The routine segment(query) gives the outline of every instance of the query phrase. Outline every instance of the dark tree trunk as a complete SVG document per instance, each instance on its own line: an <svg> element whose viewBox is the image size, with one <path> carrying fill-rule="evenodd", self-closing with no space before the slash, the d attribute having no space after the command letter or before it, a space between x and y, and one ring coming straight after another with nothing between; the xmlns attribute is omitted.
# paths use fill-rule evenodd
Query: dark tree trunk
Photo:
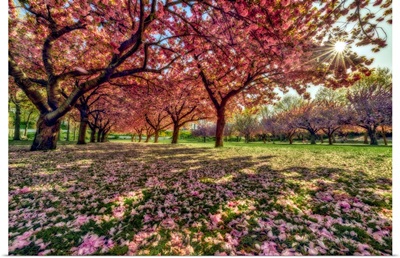
<svg viewBox="0 0 400 258"><path fill-rule="evenodd" d="M178 124L174 124L173 128L173 132L171 144L177 144L178 142L179 135L179 131L180 129Z"/></svg>
<svg viewBox="0 0 400 258"><path fill-rule="evenodd" d="M368 135L370 139L370 145L378 145L378 142L376 133L376 129L374 128L369 128L368 131Z"/></svg>
<svg viewBox="0 0 400 258"><path fill-rule="evenodd" d="M204 136L203 138L204 144L206 141L206 136Z"/></svg>
<svg viewBox="0 0 400 258"><path fill-rule="evenodd" d="M291 144L293 144L293 135L289 135L288 137L290 145Z"/></svg>
<svg viewBox="0 0 400 258"><path fill-rule="evenodd" d="M82 117L81 118L80 125L79 127L78 140L77 144L86 144L86 139L85 141L86 135L86 134L88 123L88 117L86 116Z"/></svg>
<svg viewBox="0 0 400 258"><path fill-rule="evenodd" d="M101 137L100 141L102 142L106 142L107 141L107 137L108 133L104 131L103 131L101 135Z"/></svg>
<svg viewBox="0 0 400 258"><path fill-rule="evenodd" d="M223 147L223 138L224 128L226 123L225 116L225 107L221 107L218 111L217 109L217 117L216 132L216 136L215 147Z"/></svg>
<svg viewBox="0 0 400 258"><path fill-rule="evenodd" d="M44 115L40 115L36 126L36 132L34 140L31 147L31 151L44 150L51 150L56 149L58 134L59 136L60 130L61 120L57 120L53 122L46 124L44 119Z"/></svg>
<svg viewBox="0 0 400 258"><path fill-rule="evenodd" d="M138 136L138 142L141 142L142 140L142 136L141 132Z"/></svg>
<svg viewBox="0 0 400 258"><path fill-rule="evenodd" d="M70 141L70 118L68 118L67 123L67 132L66 141Z"/></svg>
<svg viewBox="0 0 400 258"><path fill-rule="evenodd" d="M386 134L384 126L382 124L381 128L382 128L381 132L384 142L384 143L387 147L388 144L386 136Z"/></svg>
<svg viewBox="0 0 400 258"><path fill-rule="evenodd" d="M131 142L134 142L134 139L135 135L133 134L131 134Z"/></svg>
<svg viewBox="0 0 400 258"><path fill-rule="evenodd" d="M103 132L103 130L99 128L97 135L97 142L101 142L101 136Z"/></svg>
<svg viewBox="0 0 400 258"><path fill-rule="evenodd" d="M368 139L368 132L365 132L364 135L364 142L362 143L366 144L369 144Z"/></svg>
<svg viewBox="0 0 400 258"><path fill-rule="evenodd" d="M15 122L14 133L13 140L20 140L20 133L21 115L21 109L20 104L15 104L16 109L15 116Z"/></svg>
<svg viewBox="0 0 400 258"><path fill-rule="evenodd" d="M73 141L75 141L76 137L76 125L74 122L74 125L73 129L74 127L73 132Z"/></svg>
<svg viewBox="0 0 400 258"><path fill-rule="evenodd" d="M148 143L152 135L146 135L146 137L145 142Z"/></svg>
<svg viewBox="0 0 400 258"><path fill-rule="evenodd" d="M329 145L333 145L333 141L334 137L333 134L328 134L328 137Z"/></svg>
<svg viewBox="0 0 400 258"><path fill-rule="evenodd" d="M28 115L26 122L26 125L24 131L24 137L27 137L27 130L29 126L31 114L34 112L31 111Z"/></svg>
<svg viewBox="0 0 400 258"><path fill-rule="evenodd" d="M61 127L62 121L60 121L60 127L57 139L59 141L61 141L62 132Z"/></svg>
<svg viewBox="0 0 400 258"><path fill-rule="evenodd" d="M154 136L154 143L158 143L159 135L159 131L155 131Z"/></svg>
<svg viewBox="0 0 400 258"><path fill-rule="evenodd" d="M310 132L310 136L311 134L310 139L310 144L314 144L312 145L316 144L316 136L315 132Z"/></svg>
<svg viewBox="0 0 400 258"><path fill-rule="evenodd" d="M94 128L91 130L90 141L92 143L94 143L96 138L96 128Z"/></svg>

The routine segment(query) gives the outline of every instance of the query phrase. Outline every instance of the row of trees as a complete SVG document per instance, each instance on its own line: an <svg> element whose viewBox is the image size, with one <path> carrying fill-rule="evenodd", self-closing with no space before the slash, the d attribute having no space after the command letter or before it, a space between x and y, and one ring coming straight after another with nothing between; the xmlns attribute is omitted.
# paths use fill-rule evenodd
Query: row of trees
<svg viewBox="0 0 400 258"><path fill-rule="evenodd" d="M95 125L106 134L111 123L119 130L126 119L121 114L138 112L138 119L143 122L143 115L156 136L164 116L158 108L158 98L167 92L180 92L188 83L191 97L198 96L207 103L216 119L216 147L223 146L223 133L227 117L238 102L245 106L254 106L272 101L277 88L284 90L292 88L303 94L308 83L319 84L335 88L352 84L369 71L367 67L372 61L351 52L349 48L343 53L334 52L334 45L336 41L373 46L373 52L387 45L379 24L383 22L391 23L391 0L373 2L352 0L336 1L327 0L285 1L268 0L252 1L243 0L231 1L219 0L207 1L131 0L122 1L15 0L9 0L9 72L11 85L17 85L39 112L35 138L30 150L55 149L61 120L77 107L83 122L81 131L85 131L85 109L80 101L95 91L121 99L108 106L105 116ZM147 103L156 105L148 114L137 111L139 92L145 88L150 89L146 95ZM370 10L371 5L384 11L384 17L375 17ZM133 114L125 123L136 126ZM174 117L173 124L177 129L182 125ZM346 31L346 23L353 28L350 32ZM173 108L168 111L163 109L172 118ZM155 88L163 90L160 96Z"/></svg>
<svg viewBox="0 0 400 258"><path fill-rule="evenodd" d="M307 132L310 136L310 143L315 145L318 135L326 135L331 145L334 140L334 134L341 130L348 130L357 131L357 127L363 130L369 136L371 145L377 145L377 127L381 127L386 145L385 128L390 128L392 123L392 88L391 75L387 69L379 69L370 75L363 78L350 88L335 90L323 88L318 92L314 100L306 100L300 97L288 95L273 105L263 107L259 110L253 109L246 109L234 116L229 130L225 130L225 135L231 135L233 129L242 136L244 136L246 143L253 137L257 135L264 137L282 135L292 144L294 136L301 131ZM196 136L214 136L215 125L211 123L202 123L192 132Z"/></svg>

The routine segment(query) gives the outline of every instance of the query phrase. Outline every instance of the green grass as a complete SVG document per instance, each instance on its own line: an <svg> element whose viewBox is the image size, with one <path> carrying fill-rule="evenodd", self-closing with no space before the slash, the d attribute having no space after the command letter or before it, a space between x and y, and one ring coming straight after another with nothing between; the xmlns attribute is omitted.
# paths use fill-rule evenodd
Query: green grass
<svg viewBox="0 0 400 258"><path fill-rule="evenodd" d="M358 252L357 244L364 243L371 246L370 253L376 255L391 254L391 236L386 235L378 242L372 233L391 228L392 190L392 147L357 144L316 145L304 144L226 142L224 148L213 148L214 142L202 143L192 139L173 146L166 139L159 143L131 143L128 139L109 142L83 145L61 144L57 150L49 152L29 152L28 141L11 143L9 161L9 190L11 194L9 204L12 221L10 243L19 235L28 230L27 224L38 225L35 217L30 221L23 216L51 208L47 213L46 228L36 226L34 237L43 239L53 250L52 255L69 255L71 248L79 246L85 234L94 234L112 239L115 243L114 247L102 254L119 255L159 255L211 255L217 252L261 254L258 247L267 241L275 241L278 253L290 247L300 254L307 255L306 244L322 237L308 228L313 224L319 224L318 231L325 227L340 243L326 239L322 240L333 255L350 255ZM98 218L79 226L77 233L70 226L57 227L55 223L72 221L79 214ZM150 229L157 233L138 243L138 250L131 251L129 242ZM39 252L37 245L31 244L10 254L35 255ZM226 247L227 236L238 232L247 232L237 238L237 246ZM175 227L167 229L161 224L166 217L173 219ZM125 210L121 218L113 217L114 208L123 206ZM220 222L215 225L210 225L210 217L220 213ZM29 186L33 191L16 195L15 191ZM323 223L330 219L343 219L328 226ZM284 240L276 239L282 230L287 234ZM274 223L265 229L259 230L263 222ZM342 202L352 205L348 211L340 206ZM290 229L280 229L282 222L291 225ZM306 235L305 243L295 239ZM159 183L155 185L149 184L149 179ZM158 217L159 212L163 212L165 217ZM275 238L268 237L266 233L273 234ZM323 200L328 195L332 200ZM111 229L117 230L110 236Z"/></svg>

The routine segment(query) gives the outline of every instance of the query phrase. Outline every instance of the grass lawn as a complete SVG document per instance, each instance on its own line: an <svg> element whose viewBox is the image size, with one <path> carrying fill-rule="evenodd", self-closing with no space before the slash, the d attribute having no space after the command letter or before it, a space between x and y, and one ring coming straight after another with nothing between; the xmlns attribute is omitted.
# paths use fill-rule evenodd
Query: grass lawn
<svg viewBox="0 0 400 258"><path fill-rule="evenodd" d="M225 148L215 149L212 142L202 143L196 142L174 145L164 144L116 142L81 145L63 144L56 151L40 152L29 152L29 146L12 143L9 147L9 253L16 255L35 255L39 254L62 255L100 254L105 255L172 255L257 254L261 255L296 254L308 255L312 254L343 255L363 254L379 255L392 253L392 148L387 146L343 145L305 145L301 144L225 143Z"/></svg>

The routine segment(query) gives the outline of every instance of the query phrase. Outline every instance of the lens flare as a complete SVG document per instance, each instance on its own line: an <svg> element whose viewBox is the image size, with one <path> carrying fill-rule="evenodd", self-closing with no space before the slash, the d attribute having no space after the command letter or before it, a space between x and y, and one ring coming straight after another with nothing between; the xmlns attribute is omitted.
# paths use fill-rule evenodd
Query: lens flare
<svg viewBox="0 0 400 258"><path fill-rule="evenodd" d="M345 50L346 46L346 43L341 41L337 41L334 46L334 48L337 53L341 53Z"/></svg>

